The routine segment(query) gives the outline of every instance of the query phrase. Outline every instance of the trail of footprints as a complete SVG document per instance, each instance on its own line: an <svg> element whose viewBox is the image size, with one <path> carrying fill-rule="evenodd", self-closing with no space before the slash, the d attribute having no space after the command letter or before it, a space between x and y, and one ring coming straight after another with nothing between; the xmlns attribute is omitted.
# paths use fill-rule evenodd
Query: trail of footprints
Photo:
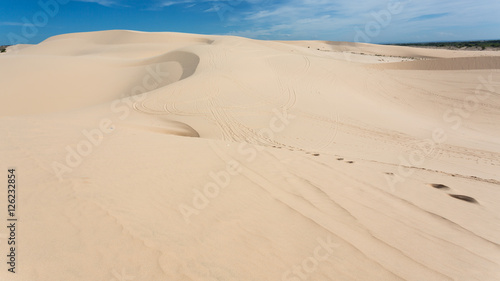
<svg viewBox="0 0 500 281"><path fill-rule="evenodd" d="M306 154L309 154L313 156L321 156L319 155L321 154L317 153L306 152ZM353 161L345 161L345 163L352 164L356 162ZM344 158L340 157L336 159L339 161L344 161Z"/></svg>
<svg viewBox="0 0 500 281"><path fill-rule="evenodd" d="M472 197L464 195L457 194L453 194L449 193L448 195L451 197L467 202L476 204L480 204L477 200ZM443 184L431 184L429 185L436 189L445 190L450 190L450 187L447 186ZM306 154L309 154L313 156L321 156L319 155L321 154L317 153L306 152ZM344 161L344 159L345 158L340 157L336 159L339 161ZM349 164L353 164L355 162L353 161L345 161L345 162ZM395 175L392 173L385 173L389 175Z"/></svg>
<svg viewBox="0 0 500 281"><path fill-rule="evenodd" d="M453 198L461 200L467 202L476 204L480 204L477 200L472 197L464 195L447 193L449 196ZM436 189L445 190L450 190L450 187L447 186L443 184L431 184L429 185ZM315 153L307 152L305 153L314 156L320 156L320 153ZM337 158L338 161L344 161L345 159L341 157ZM346 163L351 164L356 163L353 161L345 161ZM389 175L395 175L392 173L385 173Z"/></svg>
<svg viewBox="0 0 500 281"><path fill-rule="evenodd" d="M299 148L289 147L288 146L288 150L293 151L305 151L306 154L311 155L317 157L321 155L322 154L318 153L308 152L304 150ZM274 145L270 147L280 149L285 148L287 147L282 147ZM356 163L353 161L345 161L345 163L352 164ZM339 161L344 161L344 158L340 157L336 159Z"/></svg>
<svg viewBox="0 0 500 281"><path fill-rule="evenodd" d="M471 203L478 204L479 204L477 200L471 197L464 195L454 194L448 193L448 195L456 199L457 199ZM443 184L431 184L429 185L437 189L444 190L449 190L451 189L447 186Z"/></svg>

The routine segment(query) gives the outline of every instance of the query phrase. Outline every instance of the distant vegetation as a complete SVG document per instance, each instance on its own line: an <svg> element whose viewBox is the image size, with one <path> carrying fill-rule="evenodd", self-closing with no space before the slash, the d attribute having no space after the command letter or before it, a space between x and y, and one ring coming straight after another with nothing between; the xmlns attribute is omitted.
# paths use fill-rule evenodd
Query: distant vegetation
<svg viewBox="0 0 500 281"><path fill-rule="evenodd" d="M2 53L6 52L6 48L10 45L3 45L1 46L0 47L0 53Z"/></svg>
<svg viewBox="0 0 500 281"><path fill-rule="evenodd" d="M500 50L500 40L491 40L489 41L478 41L456 42L442 42L420 43L398 44L393 44L398 46L421 47L439 48L448 49L459 49L482 50Z"/></svg>

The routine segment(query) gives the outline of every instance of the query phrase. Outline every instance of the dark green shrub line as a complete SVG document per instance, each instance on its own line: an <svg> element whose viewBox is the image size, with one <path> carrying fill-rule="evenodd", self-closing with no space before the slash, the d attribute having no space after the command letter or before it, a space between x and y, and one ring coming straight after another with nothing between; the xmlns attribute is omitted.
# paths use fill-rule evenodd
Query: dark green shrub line
<svg viewBox="0 0 500 281"><path fill-rule="evenodd" d="M420 43L416 43L394 44L390 44L393 45L403 46L418 47L426 47L449 48L454 48L458 49L465 48L474 48L484 50L488 48L500 48L500 40L490 40L488 41L479 41L457 42L438 42Z"/></svg>
<svg viewBox="0 0 500 281"><path fill-rule="evenodd" d="M0 48L0 53L2 53L6 52L6 50L9 45L1 45Z"/></svg>

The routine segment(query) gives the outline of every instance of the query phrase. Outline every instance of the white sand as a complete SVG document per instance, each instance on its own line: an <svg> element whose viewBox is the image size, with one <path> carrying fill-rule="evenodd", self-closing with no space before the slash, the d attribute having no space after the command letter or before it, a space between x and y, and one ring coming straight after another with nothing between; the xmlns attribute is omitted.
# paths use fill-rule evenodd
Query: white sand
<svg viewBox="0 0 500 281"><path fill-rule="evenodd" d="M500 52L455 51L314 41L290 42L260 41L234 37L119 31L59 35L34 46L25 46L0 56L0 168L17 167L16 275L7 271L8 229L0 227L0 280L260 280L481 280L500 280ZM0 202L0 218L7 225L7 185L5 177ZM476 199L476 203L455 199L448 194L465 195ZM449 188L433 188L431 184L443 184Z"/></svg>

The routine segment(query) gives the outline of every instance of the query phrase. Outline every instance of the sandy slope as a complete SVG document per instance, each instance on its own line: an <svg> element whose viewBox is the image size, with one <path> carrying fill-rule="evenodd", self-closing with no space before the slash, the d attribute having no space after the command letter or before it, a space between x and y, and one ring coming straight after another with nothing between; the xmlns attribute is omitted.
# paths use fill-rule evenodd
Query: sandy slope
<svg viewBox="0 0 500 281"><path fill-rule="evenodd" d="M120 31L59 35L35 46L27 46L0 56L0 131L1 168L17 167L17 191L16 274L9 273L5 262L9 232L0 229L1 280L448 280L500 280L500 54L493 52L466 52L331 42L271 42L232 37ZM5 223L7 218L6 187L0 205ZM473 198L466 201L449 195L464 195Z"/></svg>

